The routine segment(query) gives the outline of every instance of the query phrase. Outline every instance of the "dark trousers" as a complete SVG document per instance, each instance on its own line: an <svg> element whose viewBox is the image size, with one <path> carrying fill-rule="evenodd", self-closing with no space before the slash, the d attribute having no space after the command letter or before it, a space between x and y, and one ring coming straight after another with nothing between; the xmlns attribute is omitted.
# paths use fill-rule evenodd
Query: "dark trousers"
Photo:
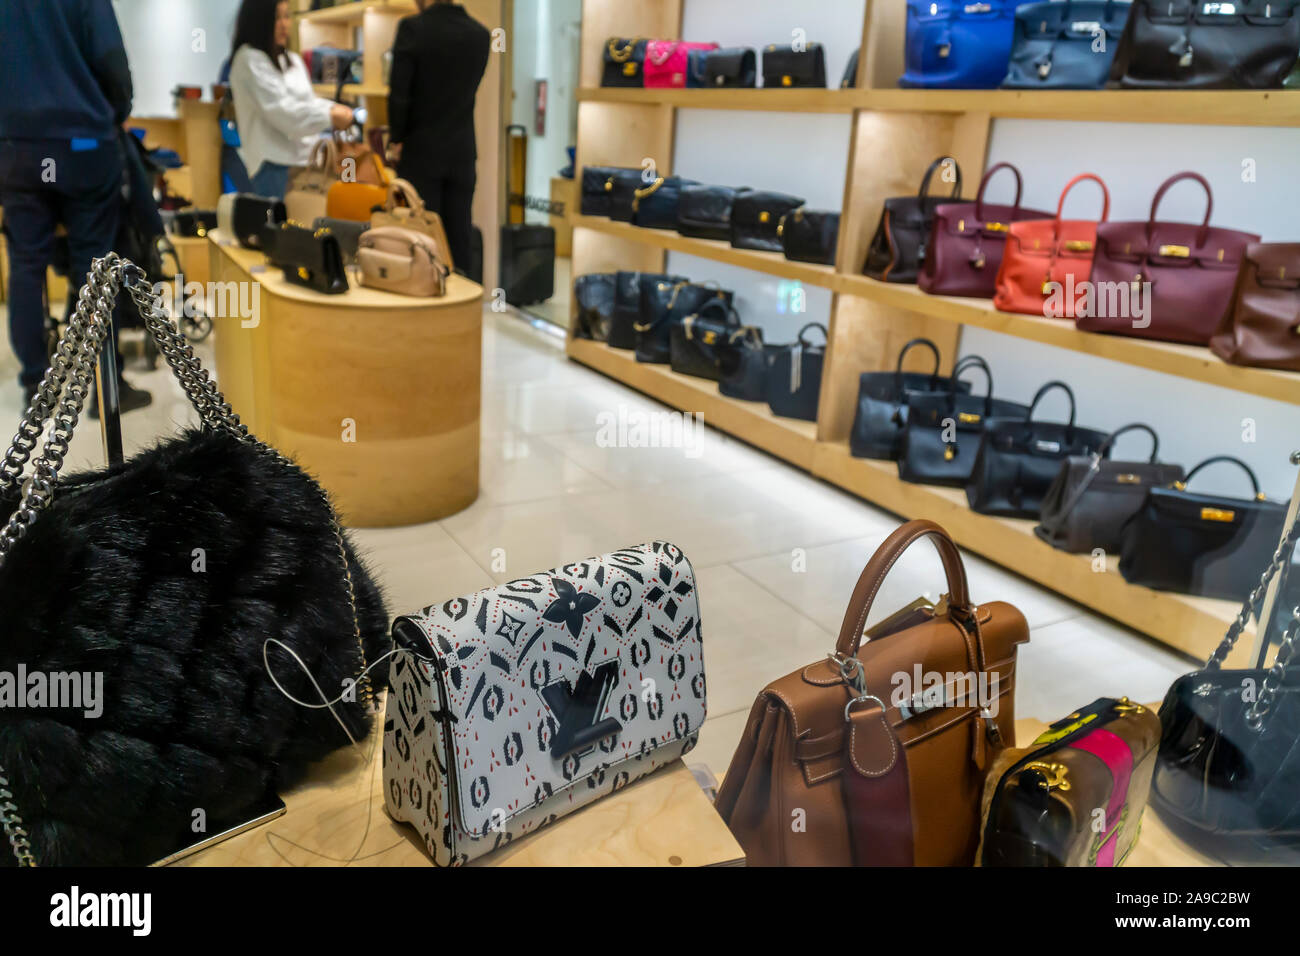
<svg viewBox="0 0 1300 956"><path fill-rule="evenodd" d="M464 270L470 264L472 244L472 205L476 182L476 169L472 166L442 175L430 175L422 170L418 157L404 155L398 167L398 176L411 182L419 193L427 208L439 214L443 221L451 251L457 269Z"/></svg>
<svg viewBox="0 0 1300 956"><path fill-rule="evenodd" d="M100 142L96 148L75 150L68 140L0 140L0 200L3 204L10 265L9 307L10 341L21 363L20 382L25 388L39 384L49 364L44 327L46 270L53 258L57 226L61 224L66 228L70 257L68 281L73 295L85 281L93 260L111 252L120 225L124 166L120 145L116 140ZM118 325L114 322L114 344Z"/></svg>

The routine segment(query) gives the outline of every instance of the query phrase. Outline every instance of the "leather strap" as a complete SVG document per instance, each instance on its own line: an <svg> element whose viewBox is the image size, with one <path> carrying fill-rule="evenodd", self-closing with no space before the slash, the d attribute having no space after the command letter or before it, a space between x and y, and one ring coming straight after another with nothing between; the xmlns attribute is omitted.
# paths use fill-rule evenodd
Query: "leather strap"
<svg viewBox="0 0 1300 956"><path fill-rule="evenodd" d="M1191 171L1185 171L1168 178L1159 188L1153 200L1149 219L1145 229L1149 245L1152 241L1157 223L1158 208L1166 193L1178 182L1186 180L1195 180L1205 189L1207 205L1204 219L1197 236L1197 248L1204 246L1207 238L1213 210L1213 198L1211 186L1207 180L1199 174Z"/></svg>
<svg viewBox="0 0 1300 956"><path fill-rule="evenodd" d="M1016 181L1016 191L1014 205L1015 215L1011 218L1018 219L1023 189L1023 180L1020 172L1017 167L1007 162L1003 162L995 165L984 175L976 198L975 211L975 218L979 224L983 224L985 220L984 211L984 197L987 186L992 177L999 171L1003 169L1008 169L1014 174Z"/></svg>
<svg viewBox="0 0 1300 956"><path fill-rule="evenodd" d="M387 197L385 203L385 210L391 213L397 208L397 203L399 196L412 211L413 215L417 216L423 213L425 209L425 205L417 190L409 181L396 177L388 186Z"/></svg>
<svg viewBox="0 0 1300 956"><path fill-rule="evenodd" d="M1106 458L1109 452L1118 438L1125 433L1136 430L1145 431L1152 438L1152 449L1149 463L1154 464L1158 461L1159 438L1153 428L1143 423L1131 423L1120 428L1111 433L1102 444L1098 452L1097 458Z"/></svg>
<svg viewBox="0 0 1300 956"><path fill-rule="evenodd" d="M1104 222L1108 220L1110 205L1110 195L1107 186L1099 176L1089 173L1075 176L1063 190L1059 199L1055 220L1055 232L1059 234L1063 211L1067 196L1075 186L1085 181L1094 181L1101 187L1103 198L1103 210L1099 221Z"/></svg>
<svg viewBox="0 0 1300 956"><path fill-rule="evenodd" d="M905 750L879 706L855 706L849 717L848 745L844 749L843 794L855 866L913 866L915 861L909 775Z"/></svg>
<svg viewBox="0 0 1300 956"><path fill-rule="evenodd" d="M1026 422L1033 421L1034 412L1042 399L1053 390L1062 389L1068 396L1070 405L1070 412L1068 424L1072 430L1076 420L1076 401L1072 389L1065 383L1059 380L1047 383L1038 390L1029 408L1026 418Z"/></svg>
<svg viewBox="0 0 1300 956"><path fill-rule="evenodd" d="M1232 463L1240 467L1247 475L1252 485L1253 493L1257 498L1260 494L1260 488L1256 473L1243 461L1233 456L1214 456L1203 461L1194 467L1187 475L1183 482L1184 486L1188 485L1195 476L1203 469L1213 464L1220 463Z"/></svg>
<svg viewBox="0 0 1300 956"><path fill-rule="evenodd" d="M933 174L946 163L951 162L955 171L955 182L950 197L954 199L960 198L962 186L962 176L960 166L954 157L944 156L933 161L927 169L922 180L917 198L923 201L928 197L928 191Z"/></svg>
<svg viewBox="0 0 1300 956"><path fill-rule="evenodd" d="M958 548L944 529L932 521L917 519L904 524L888 537L866 565L851 596L836 645L836 653L843 657L857 655L866 621L875 598L888 573L906 550L918 540L928 537L934 543L944 568L949 588L948 600L950 613L969 618L974 617L974 607L970 601L965 570Z"/></svg>

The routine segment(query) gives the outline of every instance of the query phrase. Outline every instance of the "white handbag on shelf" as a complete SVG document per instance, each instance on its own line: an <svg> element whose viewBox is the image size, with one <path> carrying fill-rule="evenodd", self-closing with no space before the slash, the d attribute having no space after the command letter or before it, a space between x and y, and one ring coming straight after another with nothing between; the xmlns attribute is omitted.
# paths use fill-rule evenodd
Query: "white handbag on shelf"
<svg viewBox="0 0 1300 956"><path fill-rule="evenodd" d="M418 829L436 865L461 865L533 831L676 760L693 748L707 713L700 614L693 568L679 548L659 541L571 564L430 607L396 621L384 733L384 792L389 815Z"/></svg>

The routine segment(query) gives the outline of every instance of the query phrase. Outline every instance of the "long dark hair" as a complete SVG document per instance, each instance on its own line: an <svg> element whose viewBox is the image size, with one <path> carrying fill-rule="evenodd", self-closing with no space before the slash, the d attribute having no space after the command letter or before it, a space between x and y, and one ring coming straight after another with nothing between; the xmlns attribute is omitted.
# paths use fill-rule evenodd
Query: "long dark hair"
<svg viewBox="0 0 1300 956"><path fill-rule="evenodd" d="M231 60L243 46L248 45L266 54L282 73L288 65L286 49L275 44L275 27L279 0L243 0L237 17L231 52Z"/></svg>

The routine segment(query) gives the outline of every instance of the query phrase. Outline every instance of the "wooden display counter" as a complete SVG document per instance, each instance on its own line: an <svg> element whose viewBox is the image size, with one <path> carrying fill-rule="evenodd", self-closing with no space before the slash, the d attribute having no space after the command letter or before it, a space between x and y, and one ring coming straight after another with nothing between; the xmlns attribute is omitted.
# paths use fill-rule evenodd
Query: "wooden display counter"
<svg viewBox="0 0 1300 956"><path fill-rule="evenodd" d="M209 234L210 273L214 284L236 283L218 289L214 336L218 381L232 407L257 436L298 461L328 489L345 524L356 526L396 526L434 521L464 509L478 497L482 308L483 288L457 275L450 277L446 296L434 299L401 296L361 287L350 274L350 292L330 297L286 282L279 270L268 267L263 256L215 232Z"/></svg>

